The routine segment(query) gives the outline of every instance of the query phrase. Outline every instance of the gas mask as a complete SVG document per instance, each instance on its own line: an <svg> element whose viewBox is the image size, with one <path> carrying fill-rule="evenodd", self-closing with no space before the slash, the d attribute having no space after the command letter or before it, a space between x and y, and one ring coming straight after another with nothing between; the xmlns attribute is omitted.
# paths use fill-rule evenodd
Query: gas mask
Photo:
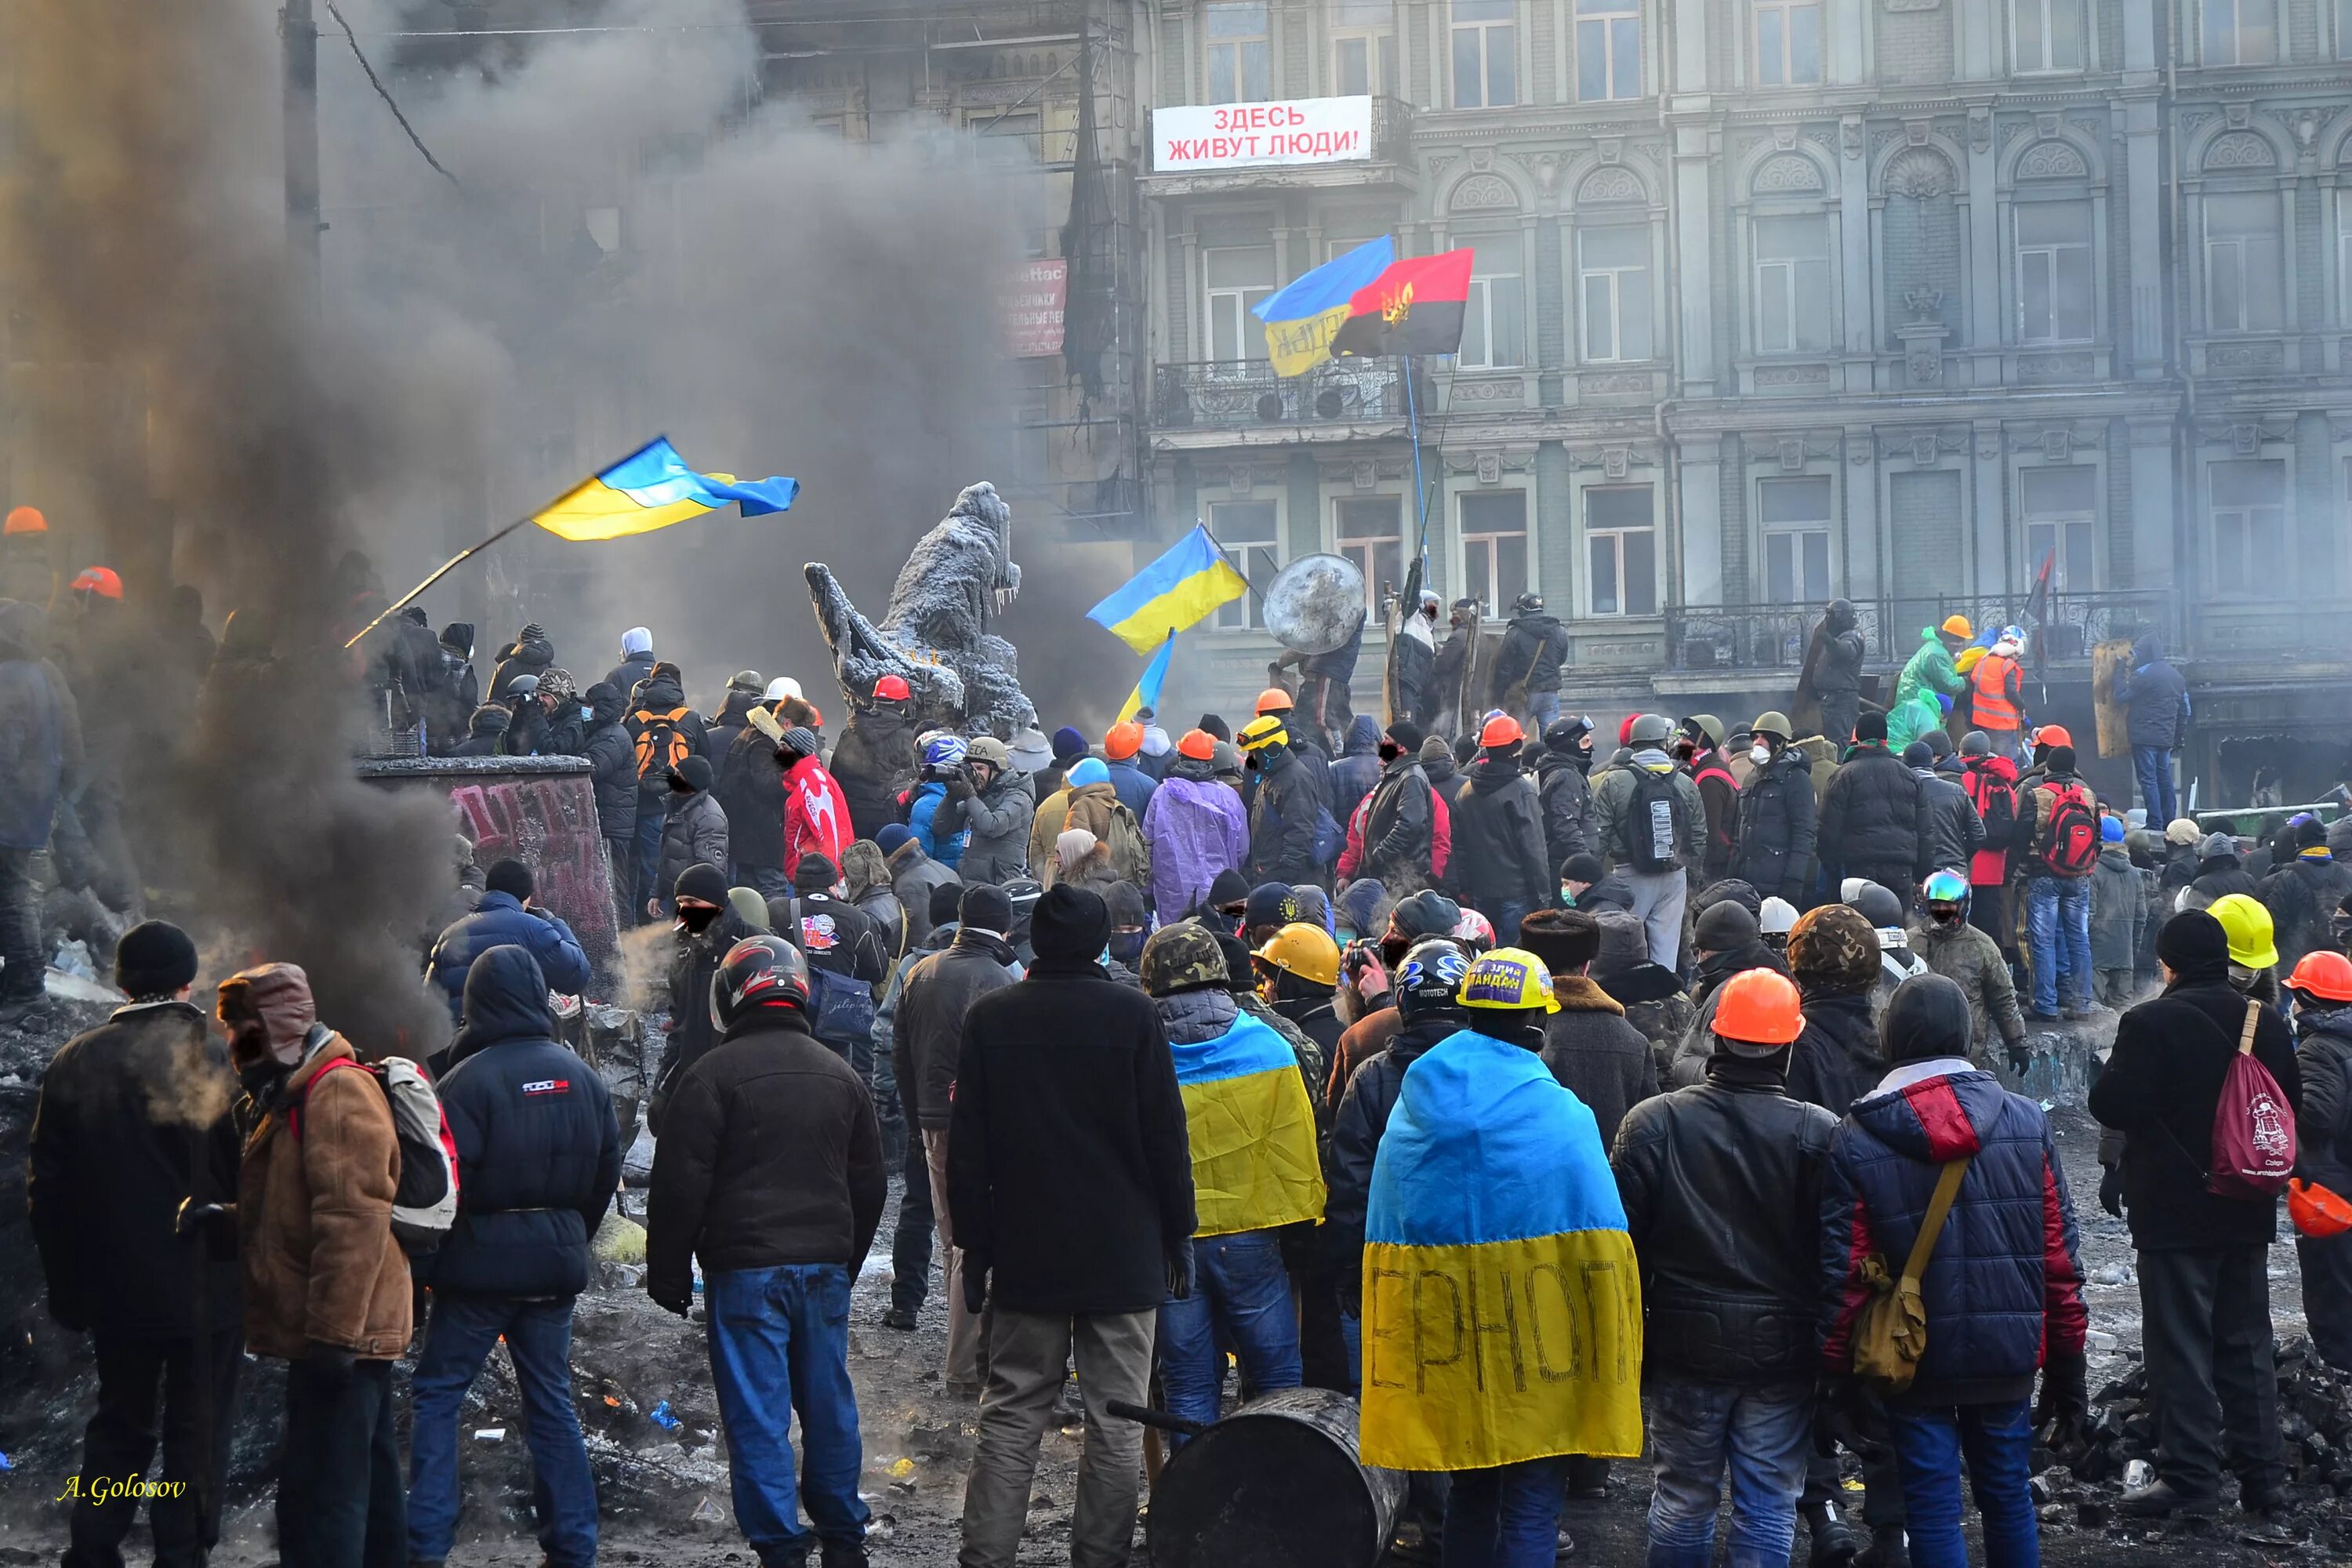
<svg viewBox="0 0 2352 1568"><path fill-rule="evenodd" d="M1933 924L1942 929L1952 929L1959 925L1963 919L1962 910L1957 905L1946 903L1933 903L1928 906L1929 918Z"/></svg>

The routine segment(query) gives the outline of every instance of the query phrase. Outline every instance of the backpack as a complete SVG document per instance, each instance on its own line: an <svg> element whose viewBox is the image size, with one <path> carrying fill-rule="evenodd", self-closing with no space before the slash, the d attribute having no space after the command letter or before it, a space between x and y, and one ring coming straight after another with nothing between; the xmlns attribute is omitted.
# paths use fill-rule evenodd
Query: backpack
<svg viewBox="0 0 2352 1568"><path fill-rule="evenodd" d="M1927 1321L1920 1282L1972 1157L1965 1156L1942 1165L1931 1200L1900 1277L1889 1275L1884 1256L1874 1252L1864 1258L1859 1270L1860 1280L1871 1292L1861 1307L1853 1329L1853 1368L1857 1376L1869 1380L1884 1392L1898 1394L1909 1388L1927 1348Z"/></svg>
<svg viewBox="0 0 2352 1568"><path fill-rule="evenodd" d="M1315 862L1318 867L1328 867L1335 863L1345 846L1345 834L1327 805L1318 803L1314 826L1313 852Z"/></svg>
<svg viewBox="0 0 2352 1568"><path fill-rule="evenodd" d="M875 999L870 984L830 970L807 963L809 989L808 1022L811 1033L825 1044L843 1047L871 1037L876 1016ZM806 956L806 932L802 921L802 901L796 895L792 900L786 938Z"/></svg>
<svg viewBox="0 0 2352 1568"><path fill-rule="evenodd" d="M1678 847L1683 838L1685 808L1675 789L1676 774L1633 767L1634 782L1621 835L1633 869L1647 875L1682 868Z"/></svg>
<svg viewBox="0 0 2352 1568"><path fill-rule="evenodd" d="M2206 1191L2221 1197L2268 1202L2283 1190L2294 1170L2298 1150L2294 1118L2273 1077L2251 1053L2263 1005L2249 999L2244 1024L2218 1098L2211 1134L2212 1166L2207 1175Z"/></svg>
<svg viewBox="0 0 2352 1568"><path fill-rule="evenodd" d="M690 752L689 740L679 725L690 710L683 706L670 710L640 710L633 716L641 725L635 741L637 779L644 781L652 770L658 768L662 778L684 761Z"/></svg>
<svg viewBox="0 0 2352 1568"><path fill-rule="evenodd" d="M1110 830L1107 841L1111 865L1121 879L1134 882L1139 887L1148 886L1150 878L1151 858L1150 847L1133 814L1123 803L1113 802L1110 808Z"/></svg>
<svg viewBox="0 0 2352 1568"><path fill-rule="evenodd" d="M455 1141L437 1095L425 1072L415 1062L397 1056L372 1064L343 1057L327 1062L305 1087L304 1099L289 1109L289 1131L299 1143L301 1134L300 1112L310 1091L327 1071L347 1067L366 1072L384 1095L393 1114L400 1157L391 1229L406 1252L432 1252L451 1229L457 1213L459 1179Z"/></svg>
<svg viewBox="0 0 2352 1568"><path fill-rule="evenodd" d="M2053 874L2069 879L2088 876L2096 864L2102 843L2100 826L2084 786L2078 781L2067 784L2048 783L2042 786L2049 791L2052 804L2040 855L2044 865Z"/></svg>
<svg viewBox="0 0 2352 1568"><path fill-rule="evenodd" d="M1989 848L2010 844L2015 833L2017 806L2014 789L1981 768L1970 771L1970 777L1979 783L1983 798L1976 798L1976 792L1971 790L1971 798L1977 805L1985 828L1984 847Z"/></svg>

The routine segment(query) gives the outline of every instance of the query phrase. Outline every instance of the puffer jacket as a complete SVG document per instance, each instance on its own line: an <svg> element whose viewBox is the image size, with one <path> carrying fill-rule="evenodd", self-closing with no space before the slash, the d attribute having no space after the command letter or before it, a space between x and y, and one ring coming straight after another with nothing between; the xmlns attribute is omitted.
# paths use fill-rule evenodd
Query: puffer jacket
<svg viewBox="0 0 2352 1568"><path fill-rule="evenodd" d="M2238 892L2259 900L2262 888L2236 855L2202 858L2197 863L2197 875L2177 896L2174 906L2175 912L2207 909L2221 898Z"/></svg>
<svg viewBox="0 0 2352 1568"><path fill-rule="evenodd" d="M463 1027L451 1053L456 1062L436 1083L457 1148L460 1207L454 1228L438 1248L418 1258L418 1277L437 1291L526 1298L569 1297L586 1289L591 1278L589 1245L619 1183L622 1152L617 1124L602 1075L552 1037L546 984L532 958L519 946L490 949L468 975Z"/></svg>
<svg viewBox="0 0 2352 1568"><path fill-rule="evenodd" d="M608 685L599 683L585 695L592 713L588 725L583 752L590 764L600 835L608 839L630 840L635 831L639 805L634 742L621 723L623 698Z"/></svg>
<svg viewBox="0 0 2352 1568"><path fill-rule="evenodd" d="M931 859L911 837L887 858L892 890L906 912L910 946L919 946L928 939L933 927L929 914L931 896L937 887L962 885L956 869Z"/></svg>
<svg viewBox="0 0 2352 1568"><path fill-rule="evenodd" d="M970 834L957 869L966 882L1001 884L1027 874L1028 837L1036 808L1030 774L1010 768L992 782L987 789L961 803L960 809Z"/></svg>
<svg viewBox="0 0 2352 1568"><path fill-rule="evenodd" d="M525 909L510 893L485 892L475 910L443 931L436 944L430 963L432 978L444 993L454 1023L462 1021L464 992L473 961L492 947L512 943L525 949L539 965L551 989L568 994L581 994L590 980L590 965L578 941L566 922L550 913Z"/></svg>
<svg viewBox="0 0 2352 1568"><path fill-rule="evenodd" d="M1473 764L1451 802L1453 846L1448 879L1471 906L1492 914L1515 902L1529 910L1549 906L1554 884L1547 866L1541 808L1533 784L1522 773L1517 756L1487 754Z"/></svg>
<svg viewBox="0 0 2352 1568"><path fill-rule="evenodd" d="M1955 1058L1908 1062L1890 1072L1854 1108L1832 1141L1822 1203L1821 1272L1824 1282L1820 1318L1824 1371L1850 1369L1855 1319L1871 1292L1859 1276L1862 1261L1875 1253L1899 1274L1923 1220L1944 1163L1972 1157L1921 1281L1928 1342L1913 1384L1890 1403L1926 1406L2007 1403L2029 1397L2047 1352L2079 1358L2085 1347L2087 1315L2082 1296L2075 1216L2046 1118L2035 1101L2004 1091L1995 1079Z"/></svg>
<svg viewBox="0 0 2352 1568"><path fill-rule="evenodd" d="M361 1359L389 1362L403 1353L412 1334L412 1282L406 1258L390 1226L400 1166L396 1130L385 1094L358 1065L352 1047L338 1033L314 1023L301 1061L255 1106L259 1117L245 1143L238 1182L237 1217L245 1282L247 1348L258 1354L301 1360L313 1341L352 1350Z"/></svg>
<svg viewBox="0 0 2352 1568"><path fill-rule="evenodd" d="M1919 782L1919 805L1921 829L1928 868L1968 872L1986 837L1982 819L1965 787L1930 768L1912 770Z"/></svg>
<svg viewBox="0 0 2352 1568"><path fill-rule="evenodd" d="M1330 792L1329 808L1336 821L1345 821L1380 782L1384 768L1377 753L1380 736L1380 724L1370 714L1359 714L1351 721L1341 756L1331 763L1327 771Z"/></svg>
<svg viewBox="0 0 2352 1568"><path fill-rule="evenodd" d="M1807 1378L1816 1363L1812 1322L1820 1300L1818 1226L1823 1168L1838 1123L1827 1112L1787 1096L1778 1063L1726 1055L1710 1059L1706 1082L1638 1103L1625 1115L1611 1160L1639 1263L1645 1319L1643 1369L1712 1383L1757 1384Z"/></svg>
<svg viewBox="0 0 2352 1568"><path fill-rule="evenodd" d="M926 1130L945 1129L949 1123L967 1011L976 999L1014 983L1007 968L1016 961L1012 947L999 935L967 928L959 930L946 951L922 960L908 973L892 1024L894 1064L902 1110Z"/></svg>
<svg viewBox="0 0 2352 1568"><path fill-rule="evenodd" d="M1857 743L1833 774L1822 799L1819 826L1820 857L1834 888L1837 879L1865 868L1909 868L1909 881L1916 883L1932 868L1927 863L1927 817L1920 778L1885 746Z"/></svg>
<svg viewBox="0 0 2352 1568"><path fill-rule="evenodd" d="M1327 1194L1322 1240L1340 1274L1342 1289L1359 1289L1370 1189L1380 1141L1400 1096L1404 1073L1424 1052L1460 1030L1459 1016L1423 1018L1400 1030L1384 1049L1366 1058L1349 1078L1333 1118L1326 1162Z"/></svg>
<svg viewBox="0 0 2352 1568"><path fill-rule="evenodd" d="M2297 1109L2298 1173L2305 1181L2321 1184L2339 1194L2352 1194L2352 1008L2340 1007L2326 1013L2303 1012L2298 1023L2298 1065L2302 1078L2302 1100Z"/></svg>
<svg viewBox="0 0 2352 1568"><path fill-rule="evenodd" d="M1801 906L1811 890L1817 847L1816 803L1806 755L1793 747L1783 747L1768 765L1751 776L1738 795L1738 841L1730 873L1767 896L1777 896Z"/></svg>
<svg viewBox="0 0 2352 1568"><path fill-rule="evenodd" d="M775 744L756 725L746 724L733 740L718 769L712 791L726 816L730 855L735 864L748 868L782 871L785 803L782 769Z"/></svg>
<svg viewBox="0 0 2352 1568"><path fill-rule="evenodd" d="M2105 844L2093 873L2090 931L2092 966L2098 970L2133 970L2147 917L2145 888L2138 869L2131 864L2127 851L2122 844Z"/></svg>
<svg viewBox="0 0 2352 1568"><path fill-rule="evenodd" d="M1591 834L1587 823L1593 795L1588 773L1591 763L1590 752L1545 747L1536 752L1533 762L1544 832L1547 875L1555 875L1567 858L1591 850Z"/></svg>
<svg viewBox="0 0 2352 1568"><path fill-rule="evenodd" d="M1880 1078L1885 1067L1869 993L1822 994L1801 986L1804 1028L1793 1048L1787 1087L1790 1095L1841 1117Z"/></svg>
<svg viewBox="0 0 2352 1568"><path fill-rule="evenodd" d="M1996 1036L2008 1047L2021 1045L2024 1033L2012 974L1995 940L1964 920L1948 928L1926 920L1909 927L1910 950L1933 972L1957 983L1969 998L1972 1017L1971 1040L1979 1049L1988 1048Z"/></svg>
<svg viewBox="0 0 2352 1568"><path fill-rule="evenodd" d="M515 641L499 649L488 700L495 703L506 699L515 680L524 676L541 677L553 663L554 655L551 644L539 625L533 624L525 626Z"/></svg>
<svg viewBox="0 0 2352 1568"><path fill-rule="evenodd" d="M1638 770L1671 774L1680 817L1678 852L1682 866L1694 872L1704 867L1707 845L1707 826L1705 804L1695 781L1675 768L1662 750L1652 747L1632 753L1624 766L1613 766L1595 783L1590 824L1596 831L1596 852L1612 868L1630 868L1634 862L1629 847L1635 826L1631 821Z"/></svg>
<svg viewBox="0 0 2352 1568"><path fill-rule="evenodd" d="M1251 846L1246 871L1254 883L1278 881L1295 885L1318 881L1320 869L1315 853L1318 814L1328 805L1323 764L1277 742L1257 751L1259 782L1251 813ZM1093 826L1079 820L1079 808L1074 797L1070 826Z"/></svg>
<svg viewBox="0 0 2352 1568"><path fill-rule="evenodd" d="M1152 902L1163 925L1184 916L1204 897L1219 871L1243 867L1250 847L1247 816L1236 793L1213 777L1213 763L1181 757L1153 795L1141 828L1150 854Z"/></svg>
<svg viewBox="0 0 2352 1568"><path fill-rule="evenodd" d="M2128 666L2116 669L2113 679L2114 701L2126 709L2129 743L2136 748L2171 749L2181 745L2192 711L2185 679L2164 657L2160 636L2148 630L2136 641Z"/></svg>
<svg viewBox="0 0 2352 1568"><path fill-rule="evenodd" d="M700 790L687 794L674 792L664 826L656 880L650 895L668 901L679 874L697 862L708 864L726 874L730 865L729 818L710 790Z"/></svg>

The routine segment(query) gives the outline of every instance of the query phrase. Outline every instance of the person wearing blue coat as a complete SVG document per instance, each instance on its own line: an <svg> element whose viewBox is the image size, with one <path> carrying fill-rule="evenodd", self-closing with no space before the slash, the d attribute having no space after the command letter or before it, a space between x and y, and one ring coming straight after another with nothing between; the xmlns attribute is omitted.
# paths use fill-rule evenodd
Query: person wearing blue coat
<svg viewBox="0 0 2352 1568"><path fill-rule="evenodd" d="M446 997L453 1023L462 1024L465 993L472 965L481 954L502 943L520 946L534 959L551 989L570 995L583 992L590 981L590 964L581 945L565 921L530 903L536 883L529 865L511 858L495 862L485 874L485 892L475 911L447 927L436 942L428 971Z"/></svg>
<svg viewBox="0 0 2352 1568"><path fill-rule="evenodd" d="M2177 814L2177 795L2169 755L2182 747L2193 711L2184 677L2164 656L2160 636L2152 629L2137 639L2127 664L2113 673L2113 700L2127 710L2127 731L2136 776L2150 827L2159 822L2169 823Z"/></svg>
<svg viewBox="0 0 2352 1568"><path fill-rule="evenodd" d="M947 799L946 779L963 773L967 763L967 746L961 737L940 736L928 742L923 751L921 770L908 806L908 823L925 856L950 868L959 868L970 837L969 828L960 826L950 832L941 832L935 817ZM961 823L961 812L950 812L950 821Z"/></svg>
<svg viewBox="0 0 2352 1568"><path fill-rule="evenodd" d="M464 1398L488 1355L503 1337L514 1367L540 1500L541 1539L549 1568L593 1568L597 1549L596 1495L572 1398L568 1361L574 1299L590 1282L591 1241L613 1198L622 1169L619 1131L608 1092L597 1071L553 1038L546 978L529 951L504 943L489 946L472 962L464 984L462 1026L436 1083L457 1163L459 1194L456 1225L436 1250L413 1259L418 1279L432 1288L432 1316L415 1369L407 1552L410 1563L440 1563L452 1547L458 1509L457 1422Z"/></svg>

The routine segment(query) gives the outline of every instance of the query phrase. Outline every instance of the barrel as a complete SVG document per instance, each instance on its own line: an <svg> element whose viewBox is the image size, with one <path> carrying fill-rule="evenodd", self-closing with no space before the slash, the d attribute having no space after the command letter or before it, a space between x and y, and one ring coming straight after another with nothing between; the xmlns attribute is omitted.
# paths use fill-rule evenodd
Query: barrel
<svg viewBox="0 0 2352 1568"><path fill-rule="evenodd" d="M1263 1395L1205 1428L1172 1455L1153 1490L1146 1530L1152 1568L1373 1568L1384 1552L1407 1491L1402 1472L1364 1467L1358 1457L1358 1405L1343 1394L1297 1387Z"/></svg>

